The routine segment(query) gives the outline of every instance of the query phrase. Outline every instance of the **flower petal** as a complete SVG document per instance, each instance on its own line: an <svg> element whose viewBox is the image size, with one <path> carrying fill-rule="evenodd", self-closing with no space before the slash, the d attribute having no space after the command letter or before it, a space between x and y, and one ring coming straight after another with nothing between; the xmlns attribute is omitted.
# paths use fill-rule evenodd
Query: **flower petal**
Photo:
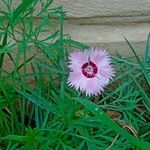
<svg viewBox="0 0 150 150"><path fill-rule="evenodd" d="M87 78L85 79L87 80L82 81L82 84L80 86L81 91L85 92L86 94L87 95L92 96L90 95L95 95L95 96L101 93L102 90L103 92L103 88L101 83L99 79L95 77L96 78L89 78L91 79Z"/></svg>
<svg viewBox="0 0 150 150"><path fill-rule="evenodd" d="M78 90L80 86L80 84L84 79L85 81L85 78L82 74L82 73L78 71L79 72L70 72L70 74L68 78L68 81L67 81L69 85L74 87Z"/></svg>
<svg viewBox="0 0 150 150"><path fill-rule="evenodd" d="M90 60L96 64L97 64L98 67L103 67L110 64L110 57L108 53L104 50L100 49L102 50L98 49L96 49L92 51L90 56Z"/></svg>
<svg viewBox="0 0 150 150"><path fill-rule="evenodd" d="M89 56L87 51L85 51L83 52L78 50L78 51L73 52L69 55L70 65L69 63L69 67L72 71L74 68L80 69L78 68L81 68L84 63L88 62L88 58Z"/></svg>
<svg viewBox="0 0 150 150"><path fill-rule="evenodd" d="M110 65L108 66L107 64L106 68L104 68L98 69L97 77L101 80L104 85L108 84L111 78L112 79L115 75L114 70Z"/></svg>

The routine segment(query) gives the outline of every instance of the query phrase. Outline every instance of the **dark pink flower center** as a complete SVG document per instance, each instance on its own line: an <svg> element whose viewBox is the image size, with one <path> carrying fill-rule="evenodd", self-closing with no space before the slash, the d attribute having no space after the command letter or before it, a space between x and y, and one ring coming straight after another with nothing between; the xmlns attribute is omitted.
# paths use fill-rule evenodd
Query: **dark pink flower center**
<svg viewBox="0 0 150 150"><path fill-rule="evenodd" d="M97 66L92 62L90 61L88 62L84 64L83 63L82 70L83 75L87 77L87 78L91 78L95 77L96 73L97 74L98 69Z"/></svg>

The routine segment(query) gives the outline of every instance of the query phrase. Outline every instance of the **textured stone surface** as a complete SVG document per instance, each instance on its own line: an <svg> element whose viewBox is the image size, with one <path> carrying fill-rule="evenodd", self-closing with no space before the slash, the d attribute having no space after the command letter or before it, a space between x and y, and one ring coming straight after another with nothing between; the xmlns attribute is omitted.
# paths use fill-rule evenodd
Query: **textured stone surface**
<svg viewBox="0 0 150 150"><path fill-rule="evenodd" d="M143 54L146 44L147 37L150 30L150 24L148 23L140 23L138 24L128 24L124 25L122 24L110 25L112 24L106 25L83 25L65 24L64 32L70 34L73 39L81 42L86 43L92 46L96 46L103 47L109 50L110 52L114 53L117 51L116 50L122 54L123 55L127 55L125 56L132 54L129 52L131 52L127 45L125 41L124 36L134 45L137 50L138 53L142 55L144 55Z"/></svg>
<svg viewBox="0 0 150 150"><path fill-rule="evenodd" d="M132 16L149 15L150 13L150 0L57 0L55 1L56 5L54 6L63 5L64 10L67 11L67 15L71 17L88 17L99 16L103 17L114 16Z"/></svg>
<svg viewBox="0 0 150 150"><path fill-rule="evenodd" d="M127 37L129 41L133 42L139 50L143 52L144 46L148 33L150 30L150 0L94 0L54 0L53 7L62 5L67 17L64 28L64 33L71 35L72 39L95 46L96 45L102 46L107 48L113 51L120 48L123 53L128 53L125 51L126 47L124 45L124 40L123 36ZM20 0L13 0L13 8L19 5ZM3 4L2 6L2 1L0 1L0 9L6 10ZM43 3L46 0L42 0Z"/></svg>
<svg viewBox="0 0 150 150"><path fill-rule="evenodd" d="M106 17L127 16L145 16L150 15L150 0L54 0L53 5L53 6L57 6L55 7L62 5L65 12L66 10L67 12L67 16L72 17L91 17L95 16ZM19 0L13 0L12 3L13 8L19 5L21 1ZM5 8L2 1L0 1L0 9L2 9L4 10ZM42 2L46 1L47 0L42 0Z"/></svg>
<svg viewBox="0 0 150 150"><path fill-rule="evenodd" d="M121 42L124 40L123 36L127 37L130 41L137 41L135 42L145 41L150 30L150 24L148 23L140 23L138 24L119 25L110 25L112 24L106 25L79 25L71 24L73 25L67 24L65 24L64 32L71 35L73 39L86 43L106 43L117 42Z"/></svg>

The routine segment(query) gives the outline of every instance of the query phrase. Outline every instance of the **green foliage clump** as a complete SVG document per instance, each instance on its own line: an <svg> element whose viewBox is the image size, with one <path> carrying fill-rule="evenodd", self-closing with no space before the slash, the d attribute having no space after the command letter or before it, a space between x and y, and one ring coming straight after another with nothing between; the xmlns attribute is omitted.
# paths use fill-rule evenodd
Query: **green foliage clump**
<svg viewBox="0 0 150 150"><path fill-rule="evenodd" d="M36 150L74 150L72 149L81 150L108 150L112 149L117 150L146 150L150 149L150 88L150 35L149 35L145 52L143 59L139 58L135 50L125 37L127 44L135 55L131 58L123 58L120 56L112 57L112 62L116 69L116 75L115 79L111 81L110 85L101 96L93 97L87 97L83 94L69 87L66 83L68 74L67 61L68 53L75 48L85 49L89 47L81 43L71 40L68 36L63 33L63 23L65 14L61 7L54 8L52 5L53 0L48 0L44 2L41 0L24 0L14 10L12 7L12 0L2 0L5 10L0 10L0 101L0 149L14 150L18 149L29 150L31 149ZM6 65L6 61L10 63L10 67ZM40 6L37 10L37 5ZM131 61L135 59L138 61Z"/></svg>

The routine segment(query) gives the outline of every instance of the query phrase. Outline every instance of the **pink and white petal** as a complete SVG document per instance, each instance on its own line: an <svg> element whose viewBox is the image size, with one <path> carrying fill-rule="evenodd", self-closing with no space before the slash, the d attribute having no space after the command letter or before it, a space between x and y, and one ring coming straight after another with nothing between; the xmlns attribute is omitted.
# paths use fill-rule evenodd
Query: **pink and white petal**
<svg viewBox="0 0 150 150"><path fill-rule="evenodd" d="M70 63L69 67L70 69L73 68L79 68L80 67L81 68L83 64L87 62L88 60L89 55L87 55L87 52L83 52L78 50L79 51L75 51L71 53L70 52L69 58L70 62L68 63Z"/></svg>
<svg viewBox="0 0 150 150"><path fill-rule="evenodd" d="M104 76L100 74L96 76L98 78L101 85L101 86L105 86L109 83L110 79L105 77L106 76Z"/></svg>
<svg viewBox="0 0 150 150"><path fill-rule="evenodd" d="M101 93L102 90L103 92L103 87L100 85L99 80L95 77L93 78L87 78L86 81L82 82L81 87L80 85L81 90L85 92L87 96L88 95L91 96L91 95L95 95L95 96Z"/></svg>
<svg viewBox="0 0 150 150"><path fill-rule="evenodd" d="M110 65L108 66L107 66L104 68L98 70L98 74L101 74L107 78L111 78L115 76L115 72L113 67Z"/></svg>
<svg viewBox="0 0 150 150"><path fill-rule="evenodd" d="M98 70L97 75L96 75L99 79L103 85L105 85L109 83L110 79L113 79L111 78L115 76L114 71L114 70L111 66L107 66L107 68L99 69Z"/></svg>
<svg viewBox="0 0 150 150"><path fill-rule="evenodd" d="M79 65L72 63L73 64L69 64L68 67L71 71L77 72L82 71L82 65Z"/></svg>
<svg viewBox="0 0 150 150"><path fill-rule="evenodd" d="M111 59L108 57L105 57L101 58L98 62L97 60L97 64L98 68L106 68L109 64L110 66Z"/></svg>
<svg viewBox="0 0 150 150"><path fill-rule="evenodd" d="M95 48L91 53L90 58L90 60L99 66L108 65L110 62L110 57L108 53L104 50Z"/></svg>
<svg viewBox="0 0 150 150"><path fill-rule="evenodd" d="M70 72L68 79L68 81L67 81L69 85L74 87L78 90L80 88L80 84L84 79L84 77L81 72Z"/></svg>

